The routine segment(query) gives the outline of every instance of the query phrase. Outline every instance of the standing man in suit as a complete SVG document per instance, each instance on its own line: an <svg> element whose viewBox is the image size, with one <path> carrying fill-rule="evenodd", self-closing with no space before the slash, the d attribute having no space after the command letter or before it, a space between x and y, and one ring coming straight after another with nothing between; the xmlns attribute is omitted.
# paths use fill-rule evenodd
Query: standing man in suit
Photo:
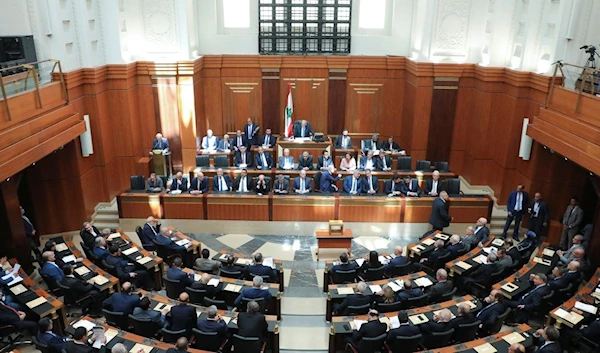
<svg viewBox="0 0 600 353"><path fill-rule="evenodd" d="M300 156L298 165L298 169L303 170L312 170L314 169L313 160L313 156L311 155L306 151L304 151L301 156Z"/></svg>
<svg viewBox="0 0 600 353"><path fill-rule="evenodd" d="M178 190L182 192L184 192L188 190L188 179L184 177L183 178L183 173L181 171L177 171L174 178L173 177L172 183L170 187L170 191L174 191Z"/></svg>
<svg viewBox="0 0 600 353"><path fill-rule="evenodd" d="M163 137L162 133L158 133L157 132L156 137L153 141L152 146L152 150L169 150L169 144L167 139Z"/></svg>
<svg viewBox="0 0 600 353"><path fill-rule="evenodd" d="M549 219L549 209L547 204L545 200L543 200L541 193L537 192L535 194L531 204L528 209L529 219L529 230L533 231L538 237L542 236L543 229L547 226Z"/></svg>
<svg viewBox="0 0 600 353"><path fill-rule="evenodd" d="M80 235L85 245L89 247L91 249L93 249L95 242L96 237L102 236L99 230L88 222L84 222L83 225L81 232L80 230Z"/></svg>
<svg viewBox="0 0 600 353"><path fill-rule="evenodd" d="M500 290L494 289L490 293L483 301L484 307L477 313L476 318L477 320L481 321L482 325L479 331L481 337L487 336L490 334L490 330L497 320L497 317L503 313L507 309L503 301L504 297Z"/></svg>
<svg viewBox="0 0 600 353"><path fill-rule="evenodd" d="M529 205L528 193L527 193L523 184L519 184L516 189L511 192L508 199L507 204L507 208L508 214L507 218L502 235L502 238L506 238L507 233L509 228L513 221L515 222L513 236L514 239L518 239L520 223L526 207Z"/></svg>
<svg viewBox="0 0 600 353"><path fill-rule="evenodd" d="M389 136L387 141L383 142L381 148L383 151L388 152L392 152L401 150L401 147L397 144L399 143L394 142L393 137L394 136Z"/></svg>
<svg viewBox="0 0 600 353"><path fill-rule="evenodd" d="M322 155L318 157L317 168L318 169L322 171L327 170L330 166L334 165L333 159L330 155L328 150L323 150Z"/></svg>
<svg viewBox="0 0 600 353"><path fill-rule="evenodd" d="M560 334L558 330L555 326L546 326L545 328L541 328L536 331L534 337L538 337L538 348L534 353L561 353L562 351L559 342Z"/></svg>
<svg viewBox="0 0 600 353"><path fill-rule="evenodd" d="M371 195L377 194L377 193L379 189L379 182L377 177L372 176L372 171L367 169L365 178L363 181L363 188L362 192Z"/></svg>
<svg viewBox="0 0 600 353"><path fill-rule="evenodd" d="M164 190L165 189L165 185L163 183L162 179L157 177L155 173L151 173L149 178L147 180L147 186L146 191L152 193L158 193Z"/></svg>
<svg viewBox="0 0 600 353"><path fill-rule="evenodd" d="M259 125L255 124L250 116L247 120L247 122L244 127L244 131L246 136L247 136L248 143L250 146L255 145L257 145L257 140L260 129Z"/></svg>
<svg viewBox="0 0 600 353"><path fill-rule="evenodd" d="M250 301L247 305L247 311L238 313L238 335L243 336L241 337L257 338L263 343L266 338L268 333L268 325L264 314L259 312L260 308L259 304L255 301Z"/></svg>
<svg viewBox="0 0 600 353"><path fill-rule="evenodd" d="M335 183L341 179L342 175L340 174L334 177L334 173L336 172L336 168L332 165L330 165L327 171L323 172L321 176L320 183L320 190L326 193L337 192L338 190L337 184Z"/></svg>
<svg viewBox="0 0 600 353"><path fill-rule="evenodd" d="M392 162L391 157L390 157L384 153L380 152L379 154L379 158L377 160L377 164L376 169L382 171L391 171L392 167Z"/></svg>
<svg viewBox="0 0 600 353"><path fill-rule="evenodd" d="M307 120L301 120L300 124L299 125L295 124L293 133L294 137L298 137L302 138L309 137L314 135L314 132L310 124Z"/></svg>
<svg viewBox="0 0 600 353"><path fill-rule="evenodd" d="M242 168L241 175L236 179L236 183L235 188L237 192L249 192L253 191L254 188L252 178L247 175L247 170Z"/></svg>
<svg viewBox="0 0 600 353"><path fill-rule="evenodd" d="M39 237L36 238L36 231L34 226L30 219L25 215L25 211L20 205L20 210L24 225L25 231L29 244L31 248L37 256L41 255L38 248Z"/></svg>
<svg viewBox="0 0 600 353"><path fill-rule="evenodd" d="M232 180L230 176L228 175L224 175L223 170L222 168L218 168L217 171L217 175L213 177L213 190L216 191L232 191Z"/></svg>
<svg viewBox="0 0 600 353"><path fill-rule="evenodd" d="M218 144L217 151L222 152L228 152L232 150L233 150L233 144L230 140L230 136L227 134L226 133L223 137L223 139L218 142Z"/></svg>
<svg viewBox="0 0 600 353"><path fill-rule="evenodd" d="M333 315L346 315L350 313L347 310L348 306L360 306L373 303L374 300L368 295L364 294L367 288L367 284L361 281L357 285L356 289L357 293L347 295L344 299L340 305L334 305Z"/></svg>
<svg viewBox="0 0 600 353"><path fill-rule="evenodd" d="M367 322L362 324L359 330L353 332L352 336L347 338L347 342L358 349L356 350L360 351L360 347L362 343L362 338L374 338L382 335L386 333L388 328L387 325L379 320L379 312L374 309L370 309L367 315Z"/></svg>
<svg viewBox="0 0 600 353"><path fill-rule="evenodd" d="M215 136L213 135L213 131L210 129L207 130L207 135L203 137L201 142L197 148L199 153L204 152L213 152L217 150L218 146L219 139Z"/></svg>
<svg viewBox="0 0 600 353"><path fill-rule="evenodd" d="M288 194L289 192L289 182L285 177L285 176L281 174L277 176L277 179L274 184L274 193L277 194Z"/></svg>
<svg viewBox="0 0 600 353"><path fill-rule="evenodd" d="M344 178L343 187L344 192L348 194L355 195L360 194L362 190L364 187L359 170L355 170L353 174Z"/></svg>
<svg viewBox="0 0 600 353"><path fill-rule="evenodd" d="M263 170L270 170L272 167L273 161L271 156L268 152L264 152L264 147L259 145L258 148L258 152L255 156L255 163L256 169Z"/></svg>
<svg viewBox="0 0 600 353"><path fill-rule="evenodd" d="M409 324L408 313L404 310L400 310L397 315L399 323L399 327L389 330L385 341L392 347L395 345L396 339L398 337L411 337L420 334L420 329L416 326L412 326Z"/></svg>
<svg viewBox="0 0 600 353"><path fill-rule="evenodd" d="M299 194L303 194L310 193L312 189L311 183L311 179L306 177L306 170L301 170L299 174L299 177L294 178L293 189L295 193Z"/></svg>
<svg viewBox="0 0 600 353"><path fill-rule="evenodd" d="M534 286L531 290L523 295L519 301L506 301L506 305L516 310L516 318L519 323L527 323L533 312L541 306L542 302L542 297L548 294L550 290L547 284L547 275L540 273L530 275Z"/></svg>
<svg viewBox="0 0 600 353"><path fill-rule="evenodd" d="M391 180L385 182L384 185L384 192L389 196L387 197L399 196L402 194L401 191L401 177L398 173L394 173L391 179Z"/></svg>
<svg viewBox="0 0 600 353"><path fill-rule="evenodd" d="M43 344L47 345L50 353L60 353L64 350L66 350L67 345L66 338L58 335L53 332L53 324L49 317L45 317L40 319L38 323L39 329L37 336L38 341Z"/></svg>
<svg viewBox="0 0 600 353"><path fill-rule="evenodd" d="M441 180L439 180L440 176L440 175L439 171L435 170L432 174L432 178L426 180L425 190L425 194L434 197L439 195L439 194L443 189Z"/></svg>
<svg viewBox="0 0 600 353"><path fill-rule="evenodd" d="M195 170L195 178L193 178L190 184L190 187L189 192L194 195L201 194L208 192L209 183L207 177L206 179L202 171L199 168Z"/></svg>
<svg viewBox="0 0 600 353"><path fill-rule="evenodd" d="M40 271L43 276L48 277L52 279L57 282L61 281L65 275L62 270L55 262L56 259L53 251L47 251L42 254L42 256L44 263Z"/></svg>
<svg viewBox="0 0 600 353"><path fill-rule="evenodd" d="M286 170L290 170L294 168L294 157L290 155L290 150L286 148L286 149L283 150L283 155L279 157L279 169Z"/></svg>
<svg viewBox="0 0 600 353"><path fill-rule="evenodd" d="M348 131L349 130L345 129L342 131L342 135L338 135L334 143L334 147L337 149L348 149L352 147L351 139L348 134Z"/></svg>
<svg viewBox="0 0 600 353"><path fill-rule="evenodd" d="M249 147L248 141L246 136L244 135L242 135L242 131L241 130L237 130L236 133L236 135L233 141L233 146L235 151L238 151L241 146L244 146Z"/></svg>
<svg viewBox="0 0 600 353"><path fill-rule="evenodd" d="M189 294L186 292L182 292L179 296L179 305L173 306L170 312L170 330L174 331L178 331L184 329L186 330L186 337L189 337L191 335L192 329L196 324L197 316L196 312L195 307L188 305L189 301Z"/></svg>
<svg viewBox="0 0 600 353"><path fill-rule="evenodd" d="M101 314L101 303L103 299L103 295L93 285L95 280L91 279L86 282L75 277L74 274L73 266L69 264L65 264L63 267L64 278L58 282L69 288L73 295L77 298L81 298L89 295L91 299L86 300L82 305L82 309L85 313L89 308L90 314L95 315Z"/></svg>
<svg viewBox="0 0 600 353"><path fill-rule="evenodd" d="M238 151L235 153L234 162L235 165L240 168L244 168L251 167L252 165L252 160L251 153L248 151L246 146L242 145L243 146L240 146Z"/></svg>
<svg viewBox="0 0 600 353"><path fill-rule="evenodd" d="M272 130L269 128L267 128L264 135L260 137L259 145L261 145L266 148L270 148L275 146L277 138L276 137L272 135Z"/></svg>
<svg viewBox="0 0 600 353"><path fill-rule="evenodd" d="M563 218L562 222L563 226L563 230L561 236L560 245L562 249L569 249L572 245L572 240L575 235L578 234L580 226L583 220L583 210L579 206L579 201L577 197L572 197L570 203L565 212Z"/></svg>
<svg viewBox="0 0 600 353"><path fill-rule="evenodd" d="M447 227L453 221L453 217L448 215L448 202L449 197L446 191L441 191L438 198L433 201L432 210L429 222L433 227L433 231L437 230L442 231L444 227Z"/></svg>
<svg viewBox="0 0 600 353"><path fill-rule="evenodd" d="M405 196L410 197L417 197L421 194L421 190L418 184L418 180L417 179L413 179L409 176L407 174L404 178L404 181L401 186L401 193Z"/></svg>
<svg viewBox="0 0 600 353"><path fill-rule="evenodd" d="M428 299L430 303L436 303L441 300L443 295L453 290L454 286L453 282L448 279L448 275L446 269L441 268L436 271L436 277L437 283L430 287L428 294Z"/></svg>

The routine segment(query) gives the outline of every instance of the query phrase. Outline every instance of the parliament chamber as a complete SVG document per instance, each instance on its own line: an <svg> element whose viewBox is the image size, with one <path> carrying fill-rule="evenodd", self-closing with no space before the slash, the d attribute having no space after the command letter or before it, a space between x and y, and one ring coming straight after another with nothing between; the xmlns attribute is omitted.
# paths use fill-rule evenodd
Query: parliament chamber
<svg viewBox="0 0 600 353"><path fill-rule="evenodd" d="M372 353L450 352L573 353L600 352L600 162L600 72L595 65L598 56L600 1L393 0L80 0L24 1L0 0L0 226L0 352L85 353L99 352Z"/></svg>

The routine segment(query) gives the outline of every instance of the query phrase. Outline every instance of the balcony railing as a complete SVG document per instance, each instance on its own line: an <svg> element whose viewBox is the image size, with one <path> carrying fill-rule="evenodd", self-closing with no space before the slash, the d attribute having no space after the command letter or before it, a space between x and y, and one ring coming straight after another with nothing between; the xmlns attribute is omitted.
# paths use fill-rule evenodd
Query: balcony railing
<svg viewBox="0 0 600 353"><path fill-rule="evenodd" d="M555 64L554 71L545 106L547 107L552 100L555 86L558 85L566 89L576 91L578 95L573 112L578 113L582 96L587 95L598 97L600 97L600 69L576 65L560 61Z"/></svg>

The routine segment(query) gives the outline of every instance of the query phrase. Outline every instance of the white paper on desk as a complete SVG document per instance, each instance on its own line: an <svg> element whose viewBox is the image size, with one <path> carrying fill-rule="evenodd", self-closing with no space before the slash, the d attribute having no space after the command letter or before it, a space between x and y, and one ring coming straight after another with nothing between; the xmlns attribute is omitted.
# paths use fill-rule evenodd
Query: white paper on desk
<svg viewBox="0 0 600 353"><path fill-rule="evenodd" d="M165 309L169 309L170 310L172 306L168 304L164 303L159 303L152 309L160 312Z"/></svg>
<svg viewBox="0 0 600 353"><path fill-rule="evenodd" d="M477 262L481 264L482 264L486 261L487 257L487 256L482 254L478 256L473 259L473 261Z"/></svg>
<svg viewBox="0 0 600 353"><path fill-rule="evenodd" d="M401 289L404 289L404 280L396 280L395 283L399 286L400 286Z"/></svg>
<svg viewBox="0 0 600 353"><path fill-rule="evenodd" d="M74 329L76 329L80 327L83 327L88 331L95 327L96 325L96 324L90 321L83 319L78 321L72 325Z"/></svg>
<svg viewBox="0 0 600 353"><path fill-rule="evenodd" d="M191 241L188 239L184 239L180 240L175 242L175 243L180 246L183 246L189 243Z"/></svg>
<svg viewBox="0 0 600 353"><path fill-rule="evenodd" d="M68 250L68 246L64 243L60 243L55 245L55 250L58 252L60 252Z"/></svg>
<svg viewBox="0 0 600 353"><path fill-rule="evenodd" d="M247 263L251 263L252 261L251 259L243 258L239 258L236 260L236 264L246 265Z"/></svg>
<svg viewBox="0 0 600 353"><path fill-rule="evenodd" d="M359 267L362 267L363 263L364 265L365 259L361 258L357 259L355 259L355 261Z"/></svg>
<svg viewBox="0 0 600 353"><path fill-rule="evenodd" d="M385 257L381 255L379 255L378 258L379 262L383 264L387 262Z"/></svg>
<svg viewBox="0 0 600 353"><path fill-rule="evenodd" d="M272 257L268 257L263 259L263 265L266 266L271 267L273 269L277 268L276 267L274 263L274 259Z"/></svg>
<svg viewBox="0 0 600 353"><path fill-rule="evenodd" d="M104 335L106 338L106 343L108 344L112 339L118 335L118 334L117 330L111 328L106 331Z"/></svg>
<svg viewBox="0 0 600 353"><path fill-rule="evenodd" d="M95 335L96 339L93 344L92 347L99 349L102 347L104 338L105 336L105 331L104 327L100 326L95 326L92 330L93 335Z"/></svg>
<svg viewBox="0 0 600 353"><path fill-rule="evenodd" d="M129 352L132 353L137 353L141 350L145 353L150 353L154 347L145 345L138 343L136 343Z"/></svg>
<svg viewBox="0 0 600 353"><path fill-rule="evenodd" d="M11 273L12 273L13 276L16 276L18 273L21 267L21 265L17 263L16 263Z"/></svg>
<svg viewBox="0 0 600 353"><path fill-rule="evenodd" d="M221 255L220 255L219 259L223 260L227 260L229 256L228 254L223 254Z"/></svg>
<svg viewBox="0 0 600 353"><path fill-rule="evenodd" d="M108 240L112 240L116 238L120 238L121 236L121 234L119 233L111 233L113 234L109 235Z"/></svg>
<svg viewBox="0 0 600 353"><path fill-rule="evenodd" d="M401 289L401 287L397 284L394 282L389 282L388 285L394 292L400 291Z"/></svg>
<svg viewBox="0 0 600 353"><path fill-rule="evenodd" d="M138 248L136 247L132 247L128 249L123 251L122 253L127 256L132 254L138 251Z"/></svg>
<svg viewBox="0 0 600 353"><path fill-rule="evenodd" d="M354 289L350 287L341 287L336 289L339 295L345 295L354 294Z"/></svg>
<svg viewBox="0 0 600 353"><path fill-rule="evenodd" d="M559 308L555 311L555 315L561 318L566 319L564 318L568 317L569 313L561 308Z"/></svg>
<svg viewBox="0 0 600 353"><path fill-rule="evenodd" d="M398 328L400 325L399 320L397 315L395 315L389 318L389 319L391 326L392 329Z"/></svg>
<svg viewBox="0 0 600 353"><path fill-rule="evenodd" d="M68 263L72 262L76 262L76 257L73 255L69 255L62 258L62 260L63 262Z"/></svg>
<svg viewBox="0 0 600 353"><path fill-rule="evenodd" d="M32 309L38 306L47 302L46 298L42 297L37 297L39 298L29 301L31 302L26 303L27 307L28 307L31 309Z"/></svg>
<svg viewBox="0 0 600 353"><path fill-rule="evenodd" d="M422 277L415 280L413 281L420 287L427 287L433 285L433 283L426 277Z"/></svg>
<svg viewBox="0 0 600 353"><path fill-rule="evenodd" d="M178 195L182 193L182 191L180 190L171 190L169 193L172 195Z"/></svg>
<svg viewBox="0 0 600 353"><path fill-rule="evenodd" d="M493 247L485 247L484 249L483 247L483 251L487 254L491 254L489 253L491 252L495 254L497 253L497 248Z"/></svg>
<svg viewBox="0 0 600 353"><path fill-rule="evenodd" d="M208 286L212 286L216 287L218 286L220 282L218 278L211 278L207 284Z"/></svg>
<svg viewBox="0 0 600 353"><path fill-rule="evenodd" d="M381 291L382 289L380 285L369 285L370 290L374 293L377 293Z"/></svg>
<svg viewBox="0 0 600 353"><path fill-rule="evenodd" d="M23 278L20 276L16 276L18 277L14 277L14 278L11 282L7 283L7 287L8 285L9 287L15 284L19 283L23 281Z"/></svg>
<svg viewBox="0 0 600 353"><path fill-rule="evenodd" d="M232 317L226 316L221 316L221 318L226 322L227 326L232 319Z"/></svg>
<svg viewBox="0 0 600 353"><path fill-rule="evenodd" d="M146 256L136 261L138 262L138 263L143 265L153 260L151 259L153 258Z"/></svg>
<svg viewBox="0 0 600 353"><path fill-rule="evenodd" d="M19 295L27 291L27 288L21 284L20 284L16 286L14 286L9 288L11 292L15 295Z"/></svg>
<svg viewBox="0 0 600 353"><path fill-rule="evenodd" d="M425 239L421 241L424 244L428 246L434 244L435 242L435 240L430 238L426 239Z"/></svg>
<svg viewBox="0 0 600 353"><path fill-rule="evenodd" d="M355 326L357 331L361 329L359 328L368 321L365 320L353 320Z"/></svg>
<svg viewBox="0 0 600 353"><path fill-rule="evenodd" d="M575 308L589 313L595 315L597 312L597 307L596 307L592 305L583 303L579 301L578 300L575 304Z"/></svg>
<svg viewBox="0 0 600 353"><path fill-rule="evenodd" d="M86 267L85 266L81 266L77 268L76 267L75 272L81 276L83 276L91 271Z"/></svg>
<svg viewBox="0 0 600 353"><path fill-rule="evenodd" d="M544 248L543 255L551 257L555 254L555 251L551 249L545 249Z"/></svg>
<svg viewBox="0 0 600 353"><path fill-rule="evenodd" d="M499 239L494 239L494 242L493 240L492 245L499 247L500 247L504 245L504 241L502 239L498 238Z"/></svg>

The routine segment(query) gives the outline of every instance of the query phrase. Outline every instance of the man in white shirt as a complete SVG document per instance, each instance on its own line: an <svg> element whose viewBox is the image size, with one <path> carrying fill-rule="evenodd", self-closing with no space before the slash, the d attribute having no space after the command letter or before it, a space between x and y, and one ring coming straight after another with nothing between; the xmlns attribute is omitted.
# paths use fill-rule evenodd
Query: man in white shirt
<svg viewBox="0 0 600 353"><path fill-rule="evenodd" d="M283 152L283 156L279 156L279 168L285 170L290 170L294 168L294 159L290 154L290 150L286 148Z"/></svg>
<svg viewBox="0 0 600 353"><path fill-rule="evenodd" d="M237 180L237 186L236 188L237 192L248 192L253 191L252 180L252 178L247 175L247 171L246 169L242 169L240 177Z"/></svg>
<svg viewBox="0 0 600 353"><path fill-rule="evenodd" d="M373 157L373 151L369 150L367 154L366 158L361 159L361 169L366 170L374 170L376 167L376 161Z"/></svg>
<svg viewBox="0 0 600 353"><path fill-rule="evenodd" d="M210 152L214 152L217 150L218 146L218 139L217 137L213 135L213 131L211 129L207 130L207 134L208 135L202 138L201 146L201 152L205 152L203 153Z"/></svg>
<svg viewBox="0 0 600 353"><path fill-rule="evenodd" d="M298 193L299 194L305 194L310 192L311 190L311 185L310 178L306 178L306 173L305 169L300 171L300 176L294 179L294 185L293 183L294 192Z"/></svg>
<svg viewBox="0 0 600 353"><path fill-rule="evenodd" d="M232 181L230 176L228 175L224 175L223 170L222 168L218 168L217 171L217 175L213 177L213 190L216 191L232 191Z"/></svg>
<svg viewBox="0 0 600 353"><path fill-rule="evenodd" d="M430 196L436 197L442 190L442 186L441 181L440 179L439 181L440 175L439 171L435 170L432 174L432 178L427 180L426 182L425 189L425 193Z"/></svg>

